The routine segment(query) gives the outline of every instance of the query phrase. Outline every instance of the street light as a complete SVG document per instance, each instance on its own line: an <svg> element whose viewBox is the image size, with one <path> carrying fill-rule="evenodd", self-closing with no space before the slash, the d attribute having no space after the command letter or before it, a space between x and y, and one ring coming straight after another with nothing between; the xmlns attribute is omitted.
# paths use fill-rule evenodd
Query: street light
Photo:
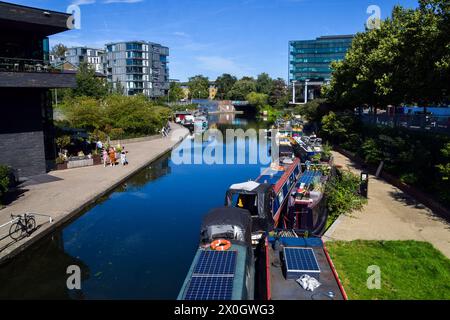
<svg viewBox="0 0 450 320"><path fill-rule="evenodd" d="M305 88L304 99L304 103L306 104L308 99L307 95L308 91L307 92L308 85L308 81L309 83L310 79L305 79Z"/></svg>
<svg viewBox="0 0 450 320"><path fill-rule="evenodd" d="M295 104L295 96L296 94L295 89L295 85L297 82L297 80L292 80L292 104Z"/></svg>

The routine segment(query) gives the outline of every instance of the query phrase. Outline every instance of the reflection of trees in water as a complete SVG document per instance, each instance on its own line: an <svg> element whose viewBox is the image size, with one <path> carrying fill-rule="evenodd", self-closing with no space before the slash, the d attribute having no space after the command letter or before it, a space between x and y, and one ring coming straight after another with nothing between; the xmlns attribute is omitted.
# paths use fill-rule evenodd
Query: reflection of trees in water
<svg viewBox="0 0 450 320"><path fill-rule="evenodd" d="M157 179L165 175L170 174L171 170L169 163L169 154L167 154L157 160L150 165L145 168L130 179L126 183L125 187L141 187L145 185L149 182Z"/></svg>
<svg viewBox="0 0 450 320"><path fill-rule="evenodd" d="M66 273L68 265L76 265L80 267L81 271L82 289L83 287L83 282L89 278L90 271L88 266L84 262L77 258L71 256L65 252L62 231L57 231L46 237L38 243L32 246L9 261L0 266L0 299L83 299L84 297L82 290L68 290L66 283L67 279L70 275Z"/></svg>

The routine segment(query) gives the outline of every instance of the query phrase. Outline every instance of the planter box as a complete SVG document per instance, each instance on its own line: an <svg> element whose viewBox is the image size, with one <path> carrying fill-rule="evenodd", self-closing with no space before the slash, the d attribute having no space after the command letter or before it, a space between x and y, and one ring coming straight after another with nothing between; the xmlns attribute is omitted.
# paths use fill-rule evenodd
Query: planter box
<svg viewBox="0 0 450 320"><path fill-rule="evenodd" d="M76 168L81 167L90 166L94 165L94 160L91 158L92 159L74 160L69 160L67 163L67 168Z"/></svg>
<svg viewBox="0 0 450 320"><path fill-rule="evenodd" d="M60 164L56 164L56 170L63 170L67 169L67 163L64 163Z"/></svg>
<svg viewBox="0 0 450 320"><path fill-rule="evenodd" d="M101 165L102 163L102 159L100 155L95 155L97 156L93 156L93 165Z"/></svg>

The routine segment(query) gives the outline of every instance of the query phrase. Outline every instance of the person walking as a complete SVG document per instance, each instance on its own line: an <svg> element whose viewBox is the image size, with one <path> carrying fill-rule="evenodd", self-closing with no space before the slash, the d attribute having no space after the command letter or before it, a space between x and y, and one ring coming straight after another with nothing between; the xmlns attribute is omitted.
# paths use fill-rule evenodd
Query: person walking
<svg viewBox="0 0 450 320"><path fill-rule="evenodd" d="M114 148L110 148L109 155L111 166L115 166L116 162L116 157Z"/></svg>
<svg viewBox="0 0 450 320"><path fill-rule="evenodd" d="M102 152L103 156L103 161L104 167L106 167L108 159L108 153L106 149L107 148L103 149L103 154Z"/></svg>

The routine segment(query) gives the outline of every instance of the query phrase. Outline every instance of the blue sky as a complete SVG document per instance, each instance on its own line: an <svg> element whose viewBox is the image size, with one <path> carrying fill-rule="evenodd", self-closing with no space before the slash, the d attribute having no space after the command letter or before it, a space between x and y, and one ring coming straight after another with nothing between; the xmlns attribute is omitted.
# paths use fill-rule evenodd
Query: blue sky
<svg viewBox="0 0 450 320"><path fill-rule="evenodd" d="M267 72L273 77L287 78L288 66L288 40L312 39L318 36L338 34L349 34L364 30L364 25L369 15L366 12L368 6L374 4L380 6L382 19L389 15L393 6L399 4L408 7L417 7L417 0L214 0L17 0L9 2L65 12L68 5L75 3L81 6L81 29L68 31L51 37L51 45L61 42L69 46L86 46L101 47L108 42L127 40L145 40L160 43L170 48L170 78L185 81L190 75L203 74L213 79L225 72L231 73L240 77L244 75L254 76L262 72Z"/></svg>

